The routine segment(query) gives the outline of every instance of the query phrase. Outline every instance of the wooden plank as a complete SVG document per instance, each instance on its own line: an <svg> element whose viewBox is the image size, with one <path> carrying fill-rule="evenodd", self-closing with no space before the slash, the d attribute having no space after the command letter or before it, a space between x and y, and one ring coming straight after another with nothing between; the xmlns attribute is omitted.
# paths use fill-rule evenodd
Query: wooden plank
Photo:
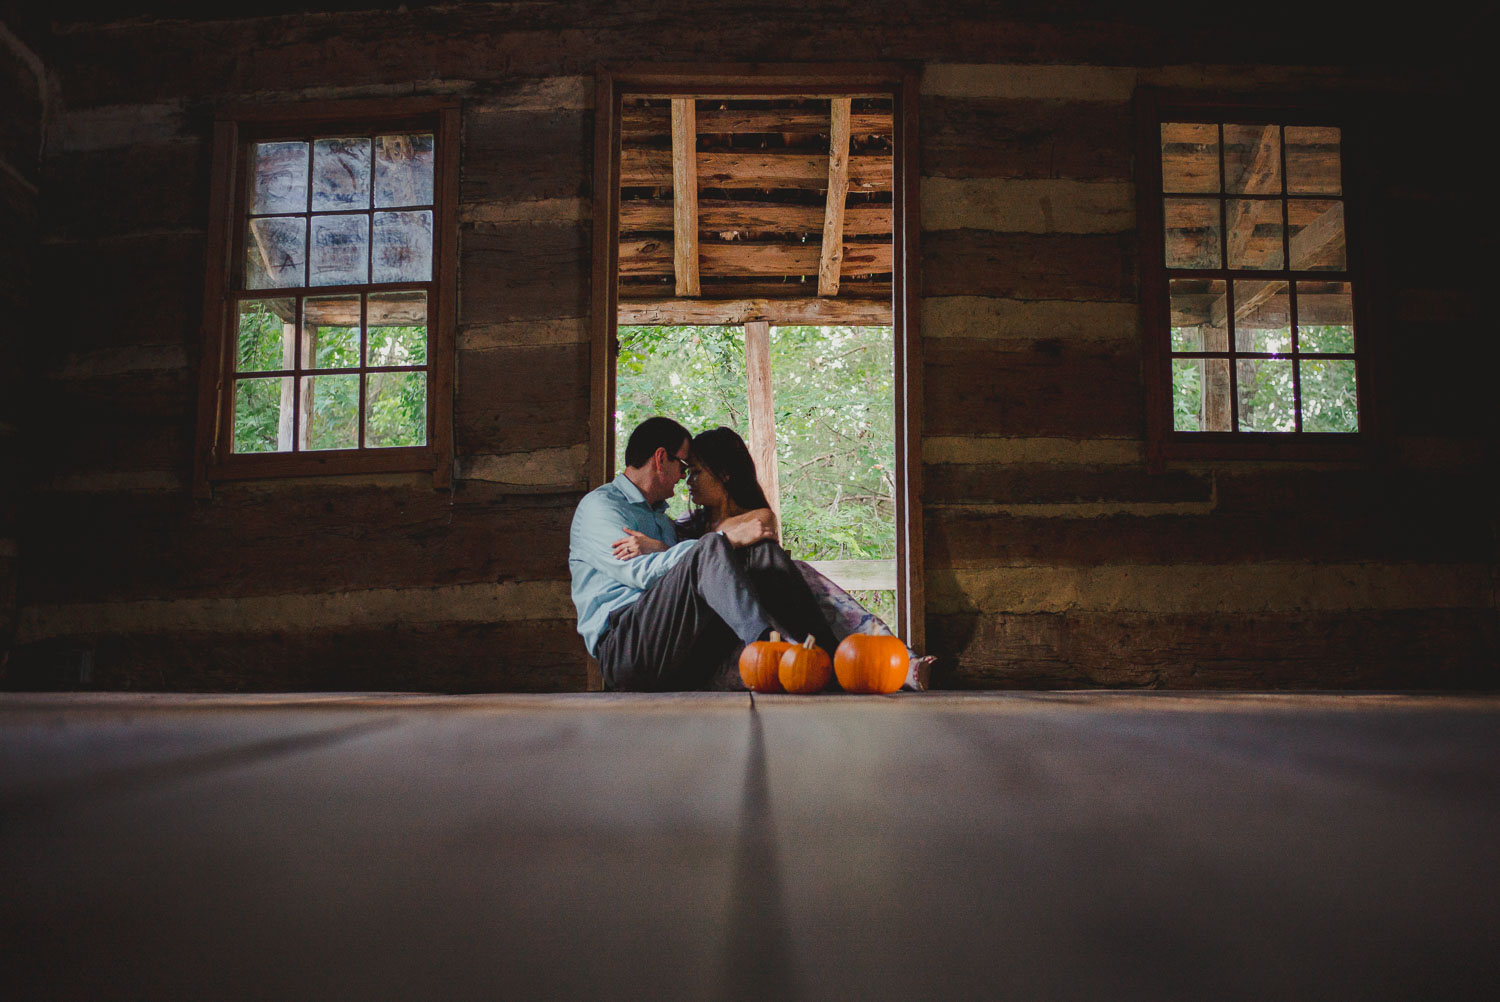
<svg viewBox="0 0 1500 1002"><path fill-rule="evenodd" d="M461 269L460 325L464 326L587 314L590 294L588 237L585 225L520 225L466 231L462 240Z"/></svg>
<svg viewBox="0 0 1500 1002"><path fill-rule="evenodd" d="M922 182L923 225L930 231L949 229L985 229L1004 232L1058 233L1120 233L1135 229L1134 189L1130 183L1119 181L1082 181L1042 179L926 177Z"/></svg>
<svg viewBox="0 0 1500 1002"><path fill-rule="evenodd" d="M734 242L730 243L704 243L699 246L699 275L734 277L810 276L818 274L821 253L819 245L807 243ZM620 240L619 275L624 276L672 275L674 255L670 241L637 238ZM841 265L841 274L846 275L886 274L892 270L892 246L889 242L846 243Z"/></svg>
<svg viewBox="0 0 1500 1002"><path fill-rule="evenodd" d="M688 98L673 98L671 104L672 131L673 209L673 258L675 281L675 294L679 297L699 295L698 227L697 130L694 114L695 102Z"/></svg>
<svg viewBox="0 0 1500 1002"><path fill-rule="evenodd" d="M589 161L593 123L591 113L581 109L495 113L466 103L464 114L461 203L586 198L591 191Z"/></svg>
<svg viewBox="0 0 1500 1002"><path fill-rule="evenodd" d="M921 168L924 176L959 178L1016 178L1130 181L1133 177L1134 150L1129 102L1063 101L1017 99L924 97L921 103L923 133Z"/></svg>
<svg viewBox="0 0 1500 1002"><path fill-rule="evenodd" d="M568 345L512 347L458 353L457 364L458 393L454 419L457 451L461 454L495 454L574 445L587 440L587 422L590 406L589 345Z"/></svg>
<svg viewBox="0 0 1500 1002"><path fill-rule="evenodd" d="M923 334L927 338L958 338L1021 342L1055 339L1074 341L1135 341L1139 339L1139 307L1134 303L1111 303L1008 299L966 296L926 297L922 303Z"/></svg>
<svg viewBox="0 0 1500 1002"><path fill-rule="evenodd" d="M698 133L706 135L772 134L804 136L819 136L828 134L829 119L813 107L772 109L734 108L698 108ZM670 116L667 108L659 105L650 107L633 104L623 108L621 118L621 137L628 143L640 143L651 138L670 134ZM865 110L852 112L850 119L851 135L859 137L890 136L893 128L892 113L888 111Z"/></svg>
<svg viewBox="0 0 1500 1002"><path fill-rule="evenodd" d="M756 320L785 325L847 325L887 326L893 322L890 300L820 298L776 299L760 298L716 300L712 299L683 300L662 298L646 300L621 299L618 310L619 323L645 325L737 325Z"/></svg>
<svg viewBox="0 0 1500 1002"><path fill-rule="evenodd" d="M851 101L846 98L832 98L831 103L831 119L826 200L818 276L818 296L837 296L844 248L844 216L848 182L849 138Z"/></svg>
<svg viewBox="0 0 1500 1002"><path fill-rule="evenodd" d="M897 584L896 560L842 560L808 561L810 565L845 590L894 590Z"/></svg>
<svg viewBox="0 0 1500 1002"><path fill-rule="evenodd" d="M793 299L809 295L814 291L814 286L801 277L773 280L714 276L702 282L701 300L769 299ZM884 279L852 278L846 275L841 285L839 300L881 301L889 303L892 298L892 282ZM620 299L640 301L665 298L672 292L668 276L631 276L622 281L620 287Z"/></svg>
<svg viewBox="0 0 1500 1002"><path fill-rule="evenodd" d="M700 188L725 189L777 189L782 188L824 190L828 179L827 155L792 151L699 152L697 162ZM621 151L621 186L669 188L672 182L671 153L665 150L626 148ZM893 180L890 155L863 154L850 157L849 186L853 191L889 191Z"/></svg>
<svg viewBox="0 0 1500 1002"><path fill-rule="evenodd" d="M208 173L203 168L204 145L195 138L154 145L133 146L108 150L73 153L46 161L43 186L49 193L49 237L77 239L165 231L203 231L208 194Z"/></svg>
<svg viewBox="0 0 1500 1002"><path fill-rule="evenodd" d="M1074 344L1042 341L1032 350L1005 350L1003 344L936 341L927 344L923 374L925 385L939 389L927 396L924 435L971 435L978 431L993 435L1087 438L1135 438L1142 434L1140 357L1136 351L1116 351L1107 343Z"/></svg>
<svg viewBox="0 0 1500 1002"><path fill-rule="evenodd" d="M765 233L808 234L820 231L824 217L824 206L748 200L699 199L699 232L721 235L730 232L742 235L748 232ZM672 205L667 199L623 199L620 208L620 228L622 233L636 233L646 231L667 232L672 230ZM846 236L880 236L892 233L892 212L890 204L860 203L845 208L844 231Z"/></svg>
<svg viewBox="0 0 1500 1002"><path fill-rule="evenodd" d="M945 658L935 684L962 687L1055 688L1141 687L1259 689L1271 688L1376 689L1488 689L1498 640L1494 620L1470 610L1423 610L1370 613L1264 613L1232 617L1184 614L1146 615L1072 612L1061 614L1013 615L932 615L929 649Z"/></svg>
<svg viewBox="0 0 1500 1002"><path fill-rule="evenodd" d="M1086 466L1056 463L1000 464L929 463L923 468L928 504L1065 505L1123 503L1210 503L1214 497L1213 476L1200 472L1176 471L1153 475L1138 463L1131 466Z"/></svg>
<svg viewBox="0 0 1500 1002"><path fill-rule="evenodd" d="M1032 300L1058 300L1130 302L1136 298L1136 239L1134 234L1075 235L1071 234L1005 234L971 230L956 230L926 234L922 247L922 275L924 296L975 295Z"/></svg>
<svg viewBox="0 0 1500 1002"><path fill-rule="evenodd" d="M779 525L780 515L779 476L776 449L776 433L774 395L769 347L769 324L762 320L745 323L745 345L750 438L749 445L759 481L767 496Z"/></svg>

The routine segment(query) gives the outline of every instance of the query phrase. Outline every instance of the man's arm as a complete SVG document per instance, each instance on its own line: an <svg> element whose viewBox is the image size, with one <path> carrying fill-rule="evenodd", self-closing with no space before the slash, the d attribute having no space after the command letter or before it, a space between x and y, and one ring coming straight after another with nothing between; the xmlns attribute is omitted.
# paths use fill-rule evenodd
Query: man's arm
<svg viewBox="0 0 1500 1002"><path fill-rule="evenodd" d="M632 588L644 590L687 557L696 541L681 542L661 552L640 555L625 561L614 557L613 544L629 524L631 513L595 495L589 495L580 504L574 518L570 535L570 559L581 560L594 569Z"/></svg>
<svg viewBox="0 0 1500 1002"><path fill-rule="evenodd" d="M719 528L734 548L742 548L767 539L774 540L778 538L778 529L775 517L770 508L761 508L722 520Z"/></svg>

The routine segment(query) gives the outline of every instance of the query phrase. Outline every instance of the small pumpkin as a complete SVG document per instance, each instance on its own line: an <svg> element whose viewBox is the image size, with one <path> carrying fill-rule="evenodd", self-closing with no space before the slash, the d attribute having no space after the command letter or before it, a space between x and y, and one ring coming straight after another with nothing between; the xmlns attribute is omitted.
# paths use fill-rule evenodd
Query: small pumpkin
<svg viewBox="0 0 1500 1002"><path fill-rule="evenodd" d="M742 680L750 690L763 693L779 693L784 691L779 680L779 665L782 654L797 645L783 640L778 632L771 632L769 640L752 642L745 646L739 658L739 669Z"/></svg>
<svg viewBox="0 0 1500 1002"><path fill-rule="evenodd" d="M906 680L909 670L910 652L898 637L886 635L851 634L841 642L834 656L833 667L840 684L846 692L888 694L899 690Z"/></svg>
<svg viewBox="0 0 1500 1002"><path fill-rule="evenodd" d="M799 694L817 693L825 688L832 676L831 662L827 652L816 646L812 636L808 636L801 645L795 645L781 655L778 674L781 686L788 692Z"/></svg>

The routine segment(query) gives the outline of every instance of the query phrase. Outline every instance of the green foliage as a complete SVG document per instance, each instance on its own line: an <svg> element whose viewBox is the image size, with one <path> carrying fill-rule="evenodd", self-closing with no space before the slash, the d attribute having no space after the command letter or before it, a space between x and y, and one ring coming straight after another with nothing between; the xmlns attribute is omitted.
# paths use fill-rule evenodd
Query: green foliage
<svg viewBox="0 0 1500 1002"><path fill-rule="evenodd" d="M776 414L777 450L781 492L783 542L789 552L801 559L889 559L895 557L893 341L890 327L772 327L770 347ZM743 330L727 326L620 327L617 371L616 468L623 468L623 450L628 433L644 418L660 413L675 418L695 433L723 423L749 438ZM674 517L687 512L685 486L671 502Z"/></svg>
<svg viewBox="0 0 1500 1002"><path fill-rule="evenodd" d="M1293 431L1296 394L1293 379L1293 364L1300 367L1302 423L1305 432L1351 433L1358 431L1358 416L1355 367L1353 360L1327 359L1303 353L1294 362L1290 357L1238 360L1239 428L1244 431ZM1203 359L1172 359L1173 428L1179 431L1198 431L1202 428ZM1353 352L1352 329L1343 325L1299 327L1299 347L1304 351Z"/></svg>

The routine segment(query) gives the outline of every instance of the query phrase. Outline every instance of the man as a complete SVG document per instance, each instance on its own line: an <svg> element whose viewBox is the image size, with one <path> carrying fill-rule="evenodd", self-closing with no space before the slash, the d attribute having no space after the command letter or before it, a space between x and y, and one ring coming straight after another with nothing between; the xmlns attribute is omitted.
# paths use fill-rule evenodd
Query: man
<svg viewBox="0 0 1500 1002"><path fill-rule="evenodd" d="M810 633L832 653L833 637L805 583L775 539L774 518L766 508L726 520L719 530L697 540L678 541L675 524L665 514L667 502L691 466L690 435L682 425L665 417L652 417L638 425L627 442L624 471L582 499L571 526L569 563L579 630L590 654L598 658L606 689L655 691L701 688L736 645L762 639L773 630L798 640ZM613 546L628 530L644 534L665 547L624 560L615 557Z"/></svg>

